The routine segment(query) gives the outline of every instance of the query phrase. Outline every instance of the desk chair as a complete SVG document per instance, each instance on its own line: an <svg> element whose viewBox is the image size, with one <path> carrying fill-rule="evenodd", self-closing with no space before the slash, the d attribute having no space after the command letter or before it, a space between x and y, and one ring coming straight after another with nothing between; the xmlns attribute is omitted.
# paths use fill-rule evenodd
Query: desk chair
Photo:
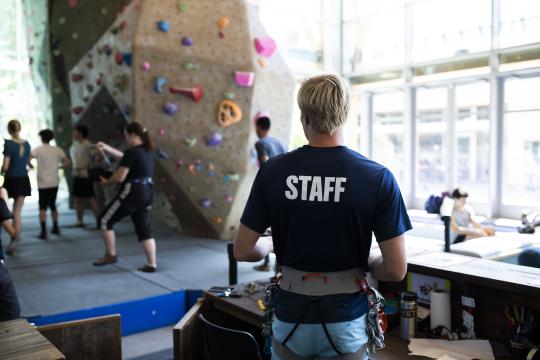
<svg viewBox="0 0 540 360"><path fill-rule="evenodd" d="M214 324L205 319L203 315L199 313L198 318L202 321L207 360L220 360L224 359L247 360L262 360L261 354L257 342L253 336L247 332L234 330L222 327Z"/></svg>

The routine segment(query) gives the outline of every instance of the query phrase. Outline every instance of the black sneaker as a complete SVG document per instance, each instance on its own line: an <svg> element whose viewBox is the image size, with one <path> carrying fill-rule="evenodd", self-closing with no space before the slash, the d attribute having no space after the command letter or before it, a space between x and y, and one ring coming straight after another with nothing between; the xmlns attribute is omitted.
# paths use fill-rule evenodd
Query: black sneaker
<svg viewBox="0 0 540 360"><path fill-rule="evenodd" d="M61 235L61 233L59 227L53 227L51 231L51 233L57 235Z"/></svg>
<svg viewBox="0 0 540 360"><path fill-rule="evenodd" d="M47 235L46 231L42 231L39 235L38 238L42 240L46 240L47 239Z"/></svg>

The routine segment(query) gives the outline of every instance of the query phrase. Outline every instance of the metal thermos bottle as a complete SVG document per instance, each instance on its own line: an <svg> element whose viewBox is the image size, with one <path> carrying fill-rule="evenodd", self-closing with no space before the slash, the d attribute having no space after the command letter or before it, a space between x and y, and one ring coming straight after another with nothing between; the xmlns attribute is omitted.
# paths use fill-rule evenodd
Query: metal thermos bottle
<svg viewBox="0 0 540 360"><path fill-rule="evenodd" d="M401 312L401 339L408 340L416 336L416 329L417 307L417 294L413 292L403 292L401 295L401 304L400 308Z"/></svg>

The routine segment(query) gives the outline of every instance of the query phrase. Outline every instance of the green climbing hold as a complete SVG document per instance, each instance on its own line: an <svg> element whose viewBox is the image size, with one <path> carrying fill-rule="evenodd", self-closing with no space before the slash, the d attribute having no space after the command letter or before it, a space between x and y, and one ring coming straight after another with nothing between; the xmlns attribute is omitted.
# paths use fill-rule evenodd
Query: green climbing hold
<svg viewBox="0 0 540 360"><path fill-rule="evenodd" d="M187 70L193 70L195 67L196 66L192 63L188 63L190 62L184 64L184 68Z"/></svg>
<svg viewBox="0 0 540 360"><path fill-rule="evenodd" d="M225 98L231 100L235 98L235 94L231 92L225 92L224 95Z"/></svg>
<svg viewBox="0 0 540 360"><path fill-rule="evenodd" d="M179 8L180 12L184 12L188 11L189 7L188 3L184 2L179 2Z"/></svg>

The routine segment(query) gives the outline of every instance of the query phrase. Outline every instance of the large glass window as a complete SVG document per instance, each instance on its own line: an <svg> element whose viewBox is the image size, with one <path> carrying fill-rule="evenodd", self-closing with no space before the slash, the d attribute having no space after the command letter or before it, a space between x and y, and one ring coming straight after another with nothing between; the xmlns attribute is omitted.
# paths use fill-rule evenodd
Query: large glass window
<svg viewBox="0 0 540 360"><path fill-rule="evenodd" d="M402 91L390 92L392 93L377 94L373 96L373 159L388 167L393 173L400 185L404 182L404 143L405 131L403 115L404 99L404 95Z"/></svg>
<svg viewBox="0 0 540 360"><path fill-rule="evenodd" d="M434 88L432 89L419 89L417 92L417 111L416 115L417 127L417 153L416 176L416 193L417 197L424 198L429 195L439 193L447 189L448 164L447 154L449 153L445 150L447 125L446 118L447 98L447 88Z"/></svg>
<svg viewBox="0 0 540 360"><path fill-rule="evenodd" d="M501 18L500 25L499 46L503 48L519 45L536 43L540 41L540 1L532 0L500 0L500 16Z"/></svg>
<svg viewBox="0 0 540 360"><path fill-rule="evenodd" d="M512 205L538 207L540 203L540 104L537 97L540 92L540 77L524 79L512 78L505 81L504 146L503 183L503 204Z"/></svg>
<svg viewBox="0 0 540 360"><path fill-rule="evenodd" d="M464 187L469 193L473 202L488 202L488 196L490 149L489 143L490 129L489 105L490 89L488 81L455 86L455 97L456 111L455 115L456 167L456 176L457 186Z"/></svg>
<svg viewBox="0 0 540 360"><path fill-rule="evenodd" d="M456 0L452 1L442 0L429 0L427 1L420 1L411 5L412 19L412 53L413 61L421 61L489 50L491 39L491 0Z"/></svg>

